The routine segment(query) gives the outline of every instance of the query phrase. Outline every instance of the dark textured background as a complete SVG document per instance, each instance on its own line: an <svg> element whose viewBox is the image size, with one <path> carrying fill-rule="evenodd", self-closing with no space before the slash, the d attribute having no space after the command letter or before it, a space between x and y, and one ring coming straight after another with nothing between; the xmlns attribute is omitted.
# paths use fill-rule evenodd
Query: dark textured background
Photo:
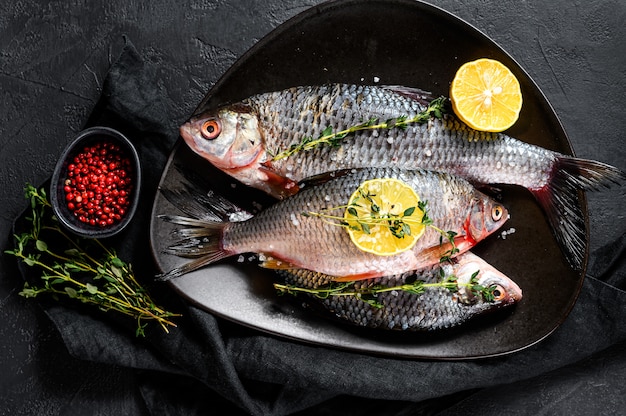
<svg viewBox="0 0 626 416"><path fill-rule="evenodd" d="M26 0L0 4L0 195L0 250L10 247L11 222L26 205L21 192L25 182L40 184L49 176L62 149L83 126L100 95L104 75L122 50L123 36L127 34L143 57L159 66L160 90L179 105L172 114L164 114L174 128L190 113L221 74L254 43L283 21L320 1L286 0L254 1L162 1L110 0L104 5L86 5L80 2ZM496 41L520 63L545 93L565 127L577 155L603 161L625 169L626 93L626 4L621 0L584 1L554 0L503 1L451 0L430 2L466 20ZM53 326L34 302L16 296L22 284L13 258L2 254L0 268L0 413L9 415L104 414L142 414L146 412L134 386L134 373L122 368L77 360L69 355ZM625 355L617 348L598 358L593 358L557 376L550 374L515 386L528 392L507 401L507 386L454 408L458 413L480 402L500 405L511 413L521 414L538 407L552 414L622 414L624 407L625 386L616 384L614 375L626 372ZM588 195L592 251L618 238L626 230L624 186ZM417 414L421 405L374 401L353 407L347 414L365 413ZM340 400L316 409L316 413L327 414L342 407ZM540 406L554 401L551 407Z"/></svg>

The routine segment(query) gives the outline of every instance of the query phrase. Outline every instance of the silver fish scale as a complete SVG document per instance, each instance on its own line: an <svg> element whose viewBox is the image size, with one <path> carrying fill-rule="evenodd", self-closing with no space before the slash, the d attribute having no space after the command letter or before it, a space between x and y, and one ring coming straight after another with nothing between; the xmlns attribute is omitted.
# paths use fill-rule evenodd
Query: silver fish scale
<svg viewBox="0 0 626 416"><path fill-rule="evenodd" d="M294 191L293 183L318 174L347 168L380 167L418 168L441 171L462 177L472 183L517 185L527 188L534 196L546 214L550 226L569 263L577 270L581 270L586 252L586 224L577 191L596 190L626 181L626 173L615 167L596 161L569 156L521 141L502 133L486 133L473 130L460 121L450 112L441 119L431 118L428 123L421 125L412 124L405 129L366 130L336 141L335 146L323 145L276 160L274 155L282 155L301 144L317 140L328 126L335 133L346 130L372 118L384 121L403 115L410 117L421 111L432 97L420 90L401 86L361 86L342 84L332 84L321 86L295 87L287 90L256 95L239 103L228 105L220 111L210 110L193 117L181 127L181 135L192 149L232 176L246 184L263 190L278 198L284 198ZM220 113L227 128L222 141L208 142L202 133L204 123L215 118Z"/></svg>
<svg viewBox="0 0 626 416"><path fill-rule="evenodd" d="M514 184L533 189L543 186L549 180L555 153L514 139L504 134L481 132L469 128L452 115L446 115L443 120L434 119L423 125L411 125L406 129L395 129L359 132L345 139L339 149L324 146L272 163L274 170L296 181L317 174L344 168L390 166L444 170L463 177L473 182ZM402 116L412 117L424 109L420 103L397 92L393 87L334 84L321 86L295 87L284 91L257 95L248 100L260 119L266 148L273 154L299 143L306 137L317 139L328 125L336 132L376 117L381 121Z"/></svg>
<svg viewBox="0 0 626 416"><path fill-rule="evenodd" d="M259 116L263 128L268 128L276 142L272 143L286 149L290 144L299 143L305 136L317 138L326 127L331 126L336 129L359 123L373 117L377 117L383 120L404 115L412 116L425 109L418 102L375 86L364 86L337 84L331 85L296 87L282 91L256 95L243 102L252 106Z"/></svg>
<svg viewBox="0 0 626 416"><path fill-rule="evenodd" d="M410 185L423 201L427 201L427 211L435 226L441 229L462 234L464 221L469 215L473 201L477 198L487 198L465 181L447 174L419 170L405 171L388 168L360 170L345 176L340 176L319 185L307 187L292 197L277 203L247 221L229 224L223 232L223 250L240 253L245 252L263 253L301 266L322 264L339 275L350 275L369 270L400 270L413 255L410 251L387 257L364 252L352 243L348 234L342 227L325 222L319 218L302 216L302 212L320 212L328 208L344 206L363 181L375 178L396 178ZM439 245L440 233L428 227L414 247L413 252L418 253L425 248ZM335 211L334 215L343 216L343 209Z"/></svg>
<svg viewBox="0 0 626 416"><path fill-rule="evenodd" d="M339 148L323 147L314 151L302 152L290 158L273 162L274 169L294 180L300 180L309 176L339 169L373 166L393 166L408 169L420 168L446 171L479 183L512 183L532 189L547 182L551 173L550 169L543 169L551 163L545 163L546 159L555 160L552 155L537 147L518 142L507 147L506 142L512 140L504 136L491 139L477 139L475 132L463 128L455 129L462 126L455 118L447 118L443 120L432 120L427 124L412 126L403 131L398 129L369 132L360 132L351 137L345 139Z"/></svg>
<svg viewBox="0 0 626 416"><path fill-rule="evenodd" d="M418 331L434 331L458 326L476 316L497 308L496 305L479 300L474 303L463 303L455 293L443 288L425 288L424 293L417 295L404 291L392 291L378 294L375 299L382 307L375 307L354 295L320 298L310 294L304 294L309 306L322 311L326 314L357 326L380 329ZM421 271L354 282L354 290L380 285L392 288L404 284L408 281L421 280L427 283L440 281L439 265ZM331 282L333 278L323 274L301 269L279 271L286 284L306 288L319 288Z"/></svg>

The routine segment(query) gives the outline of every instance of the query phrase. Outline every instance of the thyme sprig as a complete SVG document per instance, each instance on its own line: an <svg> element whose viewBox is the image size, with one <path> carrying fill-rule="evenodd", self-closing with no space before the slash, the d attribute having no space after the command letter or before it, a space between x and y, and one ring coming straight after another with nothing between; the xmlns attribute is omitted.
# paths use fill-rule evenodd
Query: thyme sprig
<svg viewBox="0 0 626 416"><path fill-rule="evenodd" d="M322 209L318 212L312 211L307 211L301 212L302 216L319 218L330 224L340 226L357 231L361 231L367 234L371 234L373 226L380 226L388 228L392 235L397 238L403 238L411 235L411 225L427 225L422 219L418 220L411 217L415 211L417 207L410 207L406 209L401 213L397 214L389 212L381 212L380 207L373 201L370 202L370 214L360 215L356 208L359 204L355 200L352 204L348 205L326 208ZM333 215L331 212L342 209L347 210L348 214L353 217L346 220L343 216Z"/></svg>
<svg viewBox="0 0 626 416"><path fill-rule="evenodd" d="M293 144L285 150L272 153L272 161L276 161L287 158L299 152L311 150L323 145L327 145L333 148L339 147L345 138L360 131L367 130L387 130L395 128L405 129L411 124L422 124L429 121L432 116L440 120L445 112L446 98L442 96L431 101L425 109L410 118L405 115L390 119L380 122L378 118L374 117L339 131L333 131L333 126L327 126L316 139L310 136L306 136L301 139L300 143Z"/></svg>
<svg viewBox="0 0 626 416"><path fill-rule="evenodd" d="M25 188L25 197L30 200L31 214L27 219L32 223L30 231L14 236L16 248L5 252L18 258L27 266L40 268L42 286L31 286L27 281L18 295L31 299L45 293L50 294L56 299L63 296L96 306L103 311L115 311L132 317L137 320L136 336L145 336L146 321L155 320L165 332L169 332L168 326L176 326L171 318L181 315L166 311L155 304L147 292L137 281L131 266L120 259L114 250L108 249L98 239L72 238L62 230L56 218L48 212L51 207L44 189L38 189L28 183ZM55 239L54 249L45 240L59 237L63 244L58 244Z"/></svg>
<svg viewBox="0 0 626 416"><path fill-rule="evenodd" d="M442 288L454 293L458 292L460 288L467 288L473 297L480 298L486 302L493 302L495 298L494 293L496 286L484 286L479 283L478 278L479 271L474 272L467 283L459 282L456 276L452 274L447 276L441 268L438 276L443 280L428 283L418 279L411 281L407 280L403 285L387 286L380 284L356 287L355 281L345 282L336 282L332 281L324 285L312 288L293 285L274 283L274 287L280 295L306 293L320 299L327 299L331 297L350 296L356 297L376 308L381 308L385 306L377 300L377 295L388 292L405 292L418 296L424 294L429 288Z"/></svg>
<svg viewBox="0 0 626 416"><path fill-rule="evenodd" d="M343 227L357 231L361 231L369 235L373 226L387 227L394 237L401 238L412 235L411 226L421 225L431 228L440 234L439 244L443 246L444 240L451 244L451 248L444 253L440 259L440 263L451 261L452 257L460 251L455 244L456 231L446 231L434 225L433 220L428 216L427 201L418 201L417 207L413 206L406 208L402 213L396 214L389 212L381 212L381 208L372 198L377 195L364 192L360 187L358 191L369 205L369 214L360 215L356 207L360 205L357 198L350 204L322 209L318 212L312 211L301 212L302 216L319 218L329 224ZM348 221L342 216L332 214L332 211L345 210L355 218ZM416 210L422 211L422 216L419 220L412 217Z"/></svg>

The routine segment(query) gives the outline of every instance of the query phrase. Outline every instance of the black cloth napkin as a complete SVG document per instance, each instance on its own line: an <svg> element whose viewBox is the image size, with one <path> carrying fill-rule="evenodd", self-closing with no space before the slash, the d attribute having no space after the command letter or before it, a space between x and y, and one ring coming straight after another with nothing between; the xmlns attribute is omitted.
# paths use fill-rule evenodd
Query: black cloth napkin
<svg viewBox="0 0 626 416"><path fill-rule="evenodd" d="M152 204L164 164L178 137L178 126L183 120L176 113L177 106L159 86L159 72L157 66L143 59L128 40L119 58L111 67L105 82L101 98L85 126L106 125L124 132L137 146L145 173L140 206L136 218L124 234L108 241L126 261L132 263L140 281L148 287L157 301L171 311L184 314L167 335L156 326L148 328L146 338L135 338L133 324L106 314L46 301L39 301L60 333L70 353L77 358L135 369L139 388L147 408L153 415L191 415L212 414L223 405L233 409L228 414L278 415L295 414L353 415L362 414L499 414L523 405L528 415L546 412L555 400L572 415L584 405L572 392L583 392L594 384L568 386L572 379L591 377L602 367L601 379L607 383L597 397L619 407L624 405L624 394L618 397L615 386L626 386L624 343L626 339L626 256L626 235L591 255L588 273L578 301L564 324L545 340L520 352L502 357L459 362L408 360L370 356L297 343L245 328L218 318L180 299L166 284L152 282L157 271L149 246L149 227Z"/></svg>

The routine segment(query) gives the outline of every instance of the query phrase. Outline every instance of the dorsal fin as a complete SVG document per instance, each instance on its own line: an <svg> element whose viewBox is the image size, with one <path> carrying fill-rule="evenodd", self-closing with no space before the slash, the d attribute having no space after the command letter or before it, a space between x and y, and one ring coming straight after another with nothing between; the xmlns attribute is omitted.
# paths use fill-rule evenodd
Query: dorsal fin
<svg viewBox="0 0 626 416"><path fill-rule="evenodd" d="M410 99L416 101L423 106L427 106L430 102L436 98L432 93L421 89L417 88L395 85L390 85L388 86L383 86L383 88Z"/></svg>

